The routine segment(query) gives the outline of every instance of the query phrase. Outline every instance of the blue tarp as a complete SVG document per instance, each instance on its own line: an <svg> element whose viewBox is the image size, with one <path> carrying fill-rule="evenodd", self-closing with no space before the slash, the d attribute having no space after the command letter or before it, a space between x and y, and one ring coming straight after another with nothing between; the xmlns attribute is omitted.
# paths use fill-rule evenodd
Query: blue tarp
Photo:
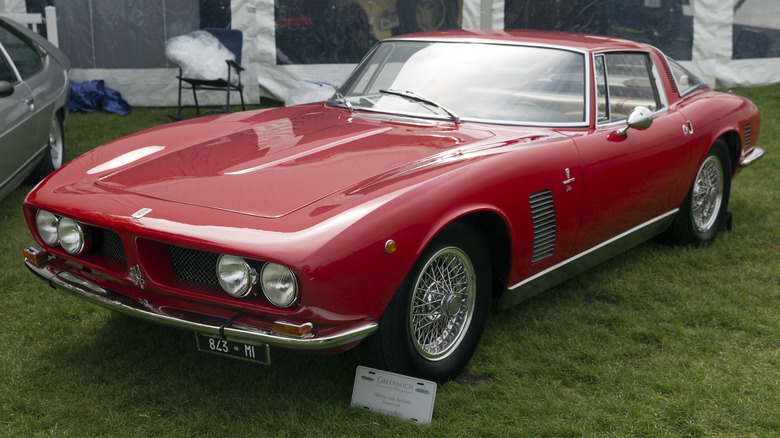
<svg viewBox="0 0 780 438"><path fill-rule="evenodd" d="M131 110L131 106L122 97L120 93L112 89L105 87L103 80L91 80L93 81L78 83L71 81L70 86L70 94L68 106L70 112L82 111L85 112L94 112L102 109L106 111L122 115L127 115Z"/></svg>

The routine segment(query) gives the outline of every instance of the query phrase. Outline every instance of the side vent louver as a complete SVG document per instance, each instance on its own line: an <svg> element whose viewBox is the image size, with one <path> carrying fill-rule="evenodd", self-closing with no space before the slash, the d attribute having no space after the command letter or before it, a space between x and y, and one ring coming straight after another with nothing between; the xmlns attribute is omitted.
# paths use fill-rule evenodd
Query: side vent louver
<svg viewBox="0 0 780 438"><path fill-rule="evenodd" d="M556 214L552 191L548 189L537 192L530 195L529 200L531 210L533 227L533 244L532 263L536 262L553 255L556 241Z"/></svg>
<svg viewBox="0 0 780 438"><path fill-rule="evenodd" d="M744 128L744 148L747 148L751 146L751 137L752 135L751 130L751 126L750 124L746 124Z"/></svg>

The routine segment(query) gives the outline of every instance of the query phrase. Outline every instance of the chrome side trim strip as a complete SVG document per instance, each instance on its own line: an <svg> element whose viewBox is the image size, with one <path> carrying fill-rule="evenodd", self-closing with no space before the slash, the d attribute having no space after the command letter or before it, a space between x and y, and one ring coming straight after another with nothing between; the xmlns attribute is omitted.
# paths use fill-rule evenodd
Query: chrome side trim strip
<svg viewBox="0 0 780 438"><path fill-rule="evenodd" d="M234 323L229 320L179 311L175 317L163 313L148 301L141 303L129 297L97 285L80 277L69 271L55 272L47 265L39 267L26 260L25 267L52 286L70 293L77 297L109 309L158 324L221 337L233 341L267 345L294 350L322 350L340 347L360 340L372 334L378 327L377 321L360 321L335 334L321 337L295 338L279 335L269 331Z"/></svg>
<svg viewBox="0 0 780 438"><path fill-rule="evenodd" d="M507 308L534 296L543 291L561 283L586 270L608 259L656 236L666 230L673 220L678 210L676 209L650 220L581 253L557 264L508 288L502 296L499 303L500 307Z"/></svg>
<svg viewBox="0 0 780 438"><path fill-rule="evenodd" d="M742 168L748 167L764 156L765 152L763 148L758 147L754 147L740 159L739 167Z"/></svg>

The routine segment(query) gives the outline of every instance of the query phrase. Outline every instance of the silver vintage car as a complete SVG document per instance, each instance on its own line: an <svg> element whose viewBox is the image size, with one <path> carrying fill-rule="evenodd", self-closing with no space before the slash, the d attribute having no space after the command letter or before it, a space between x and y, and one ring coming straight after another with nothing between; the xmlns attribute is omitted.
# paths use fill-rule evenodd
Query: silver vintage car
<svg viewBox="0 0 780 438"><path fill-rule="evenodd" d="M63 165L65 144L63 128L68 112L67 106L69 87L68 71L70 64L66 56L46 39L9 19L0 17L0 200L31 174L37 177L42 177Z"/></svg>

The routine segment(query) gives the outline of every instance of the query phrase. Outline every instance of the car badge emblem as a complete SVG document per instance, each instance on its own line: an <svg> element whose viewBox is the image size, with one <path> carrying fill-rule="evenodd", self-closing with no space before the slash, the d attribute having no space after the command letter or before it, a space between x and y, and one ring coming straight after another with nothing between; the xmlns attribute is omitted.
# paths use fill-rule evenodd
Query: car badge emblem
<svg viewBox="0 0 780 438"><path fill-rule="evenodd" d="M134 265L130 270L130 278L134 285L142 289L144 289L146 279L141 271L140 267L138 265Z"/></svg>
<svg viewBox="0 0 780 438"><path fill-rule="evenodd" d="M152 209L148 208L142 208L136 212L131 216L132 218L139 219L143 217L152 211Z"/></svg>
<svg viewBox="0 0 780 438"><path fill-rule="evenodd" d="M566 180L563 181L563 185L567 186L566 187L566 191L568 192L572 191L571 182L572 184L575 180L576 179L571 177L570 169L566 167L565 172L566 176Z"/></svg>

